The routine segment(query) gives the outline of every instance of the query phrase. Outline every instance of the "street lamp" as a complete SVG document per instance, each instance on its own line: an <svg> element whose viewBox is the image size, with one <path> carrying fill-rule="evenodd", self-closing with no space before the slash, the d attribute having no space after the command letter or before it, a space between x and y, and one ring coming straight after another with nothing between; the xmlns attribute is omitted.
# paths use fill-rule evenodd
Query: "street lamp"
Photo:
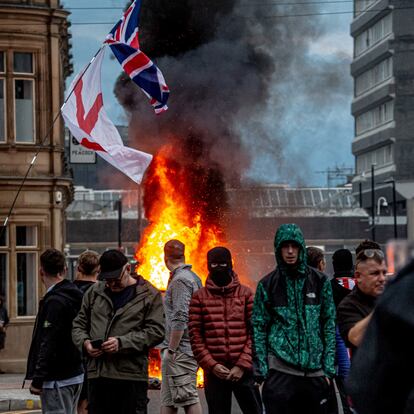
<svg viewBox="0 0 414 414"><path fill-rule="evenodd" d="M381 211L381 206L384 207L388 207L388 203L386 198L382 196L383 197L379 197L377 201L377 216L380 216Z"/></svg>
<svg viewBox="0 0 414 414"><path fill-rule="evenodd" d="M394 239L397 239L398 235L397 228L397 214L396 195L396 184L394 179L392 178L383 182L388 184L391 183L392 185L392 196L394 223Z"/></svg>

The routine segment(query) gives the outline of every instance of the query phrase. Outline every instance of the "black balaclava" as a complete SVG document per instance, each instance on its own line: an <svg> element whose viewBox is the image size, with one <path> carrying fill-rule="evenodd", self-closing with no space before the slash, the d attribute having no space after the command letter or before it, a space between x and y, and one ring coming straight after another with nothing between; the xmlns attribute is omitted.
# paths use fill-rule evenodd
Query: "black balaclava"
<svg viewBox="0 0 414 414"><path fill-rule="evenodd" d="M232 260L230 251L224 247L216 247L207 252L207 261L209 273L209 276L212 280L216 286L222 287L226 286L231 282L233 273L232 268ZM212 267L212 263L213 264L219 265L215 267Z"/></svg>

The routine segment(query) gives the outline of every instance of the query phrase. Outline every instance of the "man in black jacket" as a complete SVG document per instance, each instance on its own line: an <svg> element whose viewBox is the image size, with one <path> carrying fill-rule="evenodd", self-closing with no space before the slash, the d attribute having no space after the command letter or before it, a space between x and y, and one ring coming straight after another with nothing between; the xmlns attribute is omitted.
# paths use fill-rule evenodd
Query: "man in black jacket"
<svg viewBox="0 0 414 414"><path fill-rule="evenodd" d="M40 395L42 404L42 412L48 414L54 413L75 414L83 379L83 370L81 362L81 354L74 345L71 338L72 322L79 311L82 299L82 292L72 283L65 279L66 272L65 257L60 251L53 249L48 249L40 256L40 275L42 282L47 290L46 294L40 302L28 358L26 378L32 380L30 390L32 394Z"/></svg>

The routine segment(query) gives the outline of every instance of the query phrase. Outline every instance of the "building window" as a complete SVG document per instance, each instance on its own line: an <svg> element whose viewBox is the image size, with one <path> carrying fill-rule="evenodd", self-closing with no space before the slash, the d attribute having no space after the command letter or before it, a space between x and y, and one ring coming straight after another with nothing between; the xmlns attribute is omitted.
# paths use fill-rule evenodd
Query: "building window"
<svg viewBox="0 0 414 414"><path fill-rule="evenodd" d="M6 120L5 111L5 83L4 79L0 78L0 142L5 142L6 138L6 129L5 118Z"/></svg>
<svg viewBox="0 0 414 414"><path fill-rule="evenodd" d="M369 50L379 42L385 38L392 33L392 15L388 14L369 28L363 32L359 35L355 37L355 45L354 49L355 57L357 57Z"/></svg>
<svg viewBox="0 0 414 414"><path fill-rule="evenodd" d="M7 292L8 286L8 266L7 233L8 233L7 228L2 231L3 227L0 226L0 296L4 297L7 304L8 300L8 296Z"/></svg>
<svg viewBox="0 0 414 414"><path fill-rule="evenodd" d="M36 253L17 253L17 316L31 316L36 314L36 284L37 274L36 261L37 257Z"/></svg>
<svg viewBox="0 0 414 414"><path fill-rule="evenodd" d="M355 4L354 15L356 17L372 6L380 0L355 0Z"/></svg>
<svg viewBox="0 0 414 414"><path fill-rule="evenodd" d="M357 155L356 159L356 163L357 173L361 174L370 170L373 163L378 168L388 165L393 163L393 145L386 145L372 151L358 155Z"/></svg>
<svg viewBox="0 0 414 414"><path fill-rule="evenodd" d="M0 51L0 142L5 142L6 138L6 131L5 127L6 127L5 121L6 117L5 112L5 80L4 76L5 70L5 65L4 63L5 55L3 51Z"/></svg>
<svg viewBox="0 0 414 414"><path fill-rule="evenodd" d="M17 225L15 228L16 234L16 252L17 274L17 289L16 293L17 297L17 316L32 316L36 314L37 294L37 280L38 276L37 265L37 252L32 250L37 249L38 243L37 226L21 226Z"/></svg>
<svg viewBox="0 0 414 414"><path fill-rule="evenodd" d="M16 246L19 247L37 247L37 227L35 226L16 226Z"/></svg>
<svg viewBox="0 0 414 414"><path fill-rule="evenodd" d="M16 142L25 143L34 143L34 102L33 98L34 92L34 84L33 80L19 79L14 79L15 87L15 122Z"/></svg>
<svg viewBox="0 0 414 414"><path fill-rule="evenodd" d="M29 52L19 52L9 50L5 51L0 51L0 142L5 142L14 140L15 142L28 144L35 143L36 138L35 133L35 65L34 54ZM6 109L7 104L12 109L8 114L11 120L7 123ZM13 131L8 130L8 125L14 125L14 137Z"/></svg>
<svg viewBox="0 0 414 414"><path fill-rule="evenodd" d="M387 123L394 119L394 101L389 101L360 115L356 117L356 134L357 136L367 131L371 130Z"/></svg>
<svg viewBox="0 0 414 414"><path fill-rule="evenodd" d="M13 64L13 72L16 73L33 74L33 57L32 53L28 53L16 52L14 53Z"/></svg>
<svg viewBox="0 0 414 414"><path fill-rule="evenodd" d="M355 78L355 95L356 97L390 79L393 75L393 61L391 56Z"/></svg>

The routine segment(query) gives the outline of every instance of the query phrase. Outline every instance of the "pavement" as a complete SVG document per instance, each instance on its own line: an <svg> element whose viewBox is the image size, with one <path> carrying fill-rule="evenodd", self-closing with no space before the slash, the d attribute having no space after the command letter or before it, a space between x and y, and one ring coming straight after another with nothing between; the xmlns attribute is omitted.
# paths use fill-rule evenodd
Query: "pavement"
<svg viewBox="0 0 414 414"><path fill-rule="evenodd" d="M23 380L24 376L17 374L2 374L0 377L0 412L16 412L24 410L40 409L40 401L39 397L30 394L28 387L30 383L26 383L25 389L22 389Z"/></svg>
<svg viewBox="0 0 414 414"><path fill-rule="evenodd" d="M36 414L41 413L40 406L40 401L39 397L30 394L29 389L30 381L27 381L23 390L22 385L24 376L20 374L4 374L0 376L0 413L17 414L26 413ZM160 410L160 390L150 390L148 396L150 400L148 407L148 414L159 414ZM200 398L203 408L203 414L208 412L203 389L199 389ZM236 401L233 398L232 414L241 414L241 412ZM184 411L179 411L179 413L184 413Z"/></svg>

